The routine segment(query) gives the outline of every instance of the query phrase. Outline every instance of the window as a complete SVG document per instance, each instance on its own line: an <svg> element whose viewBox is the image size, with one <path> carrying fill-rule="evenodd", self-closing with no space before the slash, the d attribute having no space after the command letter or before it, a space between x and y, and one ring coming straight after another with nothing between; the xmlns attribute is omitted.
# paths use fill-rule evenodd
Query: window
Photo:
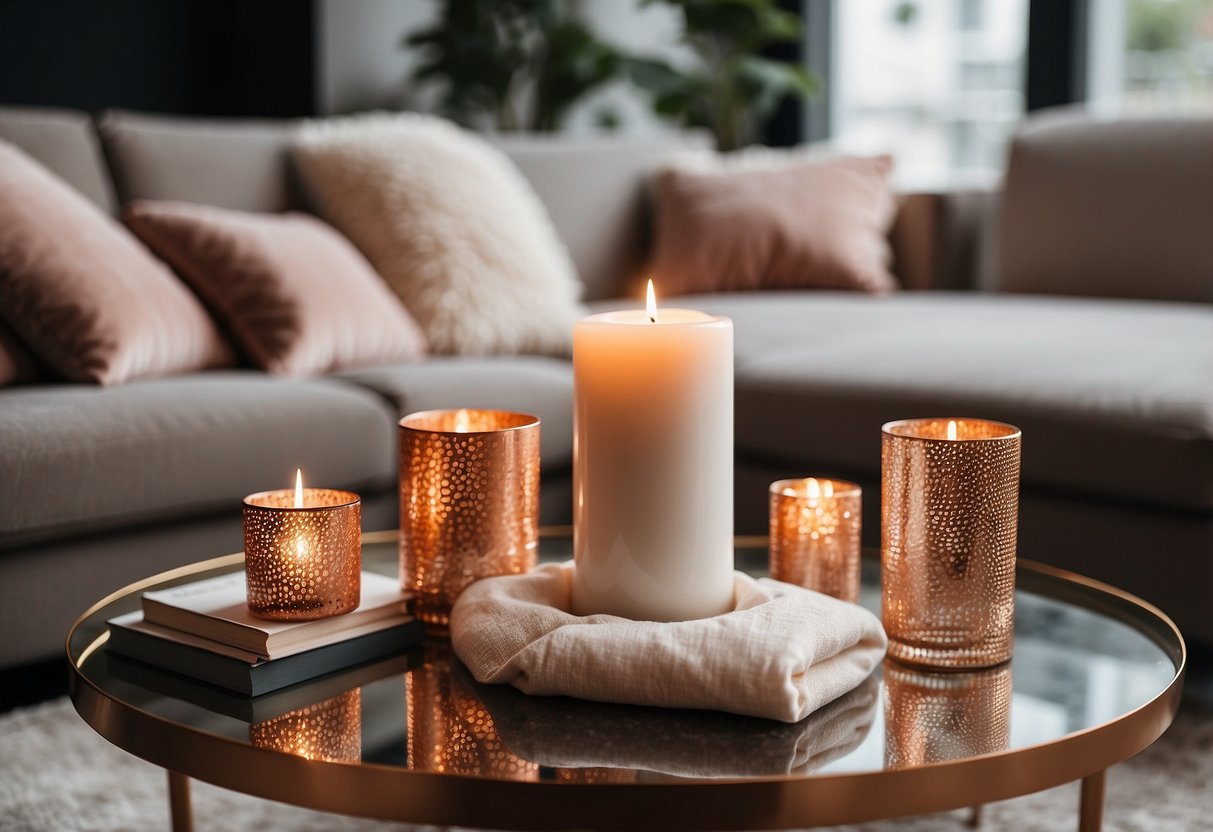
<svg viewBox="0 0 1213 832"><path fill-rule="evenodd" d="M893 153L895 160L894 179L903 188L934 188L991 182L1004 167L1006 143L1024 111L1023 86L1028 0L847 0L835 3L835 47L830 95L834 143L842 150L863 153Z"/></svg>
<svg viewBox="0 0 1213 832"><path fill-rule="evenodd" d="M1089 97L1094 108L1113 114L1138 115L1165 114L1192 114L1213 112L1213 0L1103 0L1092 5L1090 27Z"/></svg>

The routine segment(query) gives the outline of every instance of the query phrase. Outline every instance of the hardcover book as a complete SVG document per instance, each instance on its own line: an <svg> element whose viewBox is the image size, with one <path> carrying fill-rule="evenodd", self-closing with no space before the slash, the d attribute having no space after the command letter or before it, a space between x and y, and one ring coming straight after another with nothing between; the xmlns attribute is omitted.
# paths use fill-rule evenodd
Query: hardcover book
<svg viewBox="0 0 1213 832"><path fill-rule="evenodd" d="M395 615L335 634L330 633L325 642L271 660L247 651L145 622L141 611L110 619L107 649L117 654L248 696L255 697L352 666L398 654L421 643L424 637L423 623L409 615Z"/></svg>
<svg viewBox="0 0 1213 832"><path fill-rule="evenodd" d="M279 658L332 641L334 636L343 638L358 627L404 613L408 595L402 592L396 579L363 570L361 577L361 603L354 611L337 616L307 621L270 621L255 617L248 610L244 572L233 573L161 590L144 593L142 600L144 622L183 632L266 658Z"/></svg>

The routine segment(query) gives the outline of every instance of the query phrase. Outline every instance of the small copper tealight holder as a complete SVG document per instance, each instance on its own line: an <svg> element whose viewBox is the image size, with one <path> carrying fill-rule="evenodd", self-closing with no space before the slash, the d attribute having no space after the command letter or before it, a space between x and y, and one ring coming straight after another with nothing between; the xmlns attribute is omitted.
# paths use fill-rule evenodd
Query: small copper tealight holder
<svg viewBox="0 0 1213 832"><path fill-rule="evenodd" d="M770 537L769 541L770 573L772 578L820 592L853 603L859 600L861 572L861 488L855 483L837 479L808 478L775 481L770 487Z"/></svg>
<svg viewBox="0 0 1213 832"><path fill-rule="evenodd" d="M301 475L297 475L296 488L256 493L244 498L243 517L248 609L254 616L272 620L310 620L351 612L360 604L361 548L360 496L349 491L302 487Z"/></svg>
<svg viewBox="0 0 1213 832"><path fill-rule="evenodd" d="M1011 659L1012 650L1021 436L1019 429L1005 423L973 418L937 418L889 422L882 427L882 616L889 639L888 656L903 662L928 667L955 669L989 667Z"/></svg>
<svg viewBox="0 0 1213 832"><path fill-rule="evenodd" d="M451 608L464 589L479 578L528 572L537 562L540 467L540 420L536 416L505 411L464 409L427 411L412 414L400 420L399 467L400 515L400 576L403 590L414 593L414 614L424 622L431 633L441 634L447 630Z"/></svg>

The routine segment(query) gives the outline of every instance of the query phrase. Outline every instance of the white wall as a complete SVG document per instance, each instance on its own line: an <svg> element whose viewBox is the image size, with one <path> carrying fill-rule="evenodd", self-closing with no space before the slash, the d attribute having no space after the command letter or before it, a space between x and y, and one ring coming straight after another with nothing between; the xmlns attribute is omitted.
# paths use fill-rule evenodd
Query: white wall
<svg viewBox="0 0 1213 832"><path fill-rule="evenodd" d="M317 111L323 115L378 109L401 109L408 101L408 78L416 62L416 53L401 46L404 35L432 22L437 16L437 5L431 0L319 0L316 6L317 56Z"/></svg>

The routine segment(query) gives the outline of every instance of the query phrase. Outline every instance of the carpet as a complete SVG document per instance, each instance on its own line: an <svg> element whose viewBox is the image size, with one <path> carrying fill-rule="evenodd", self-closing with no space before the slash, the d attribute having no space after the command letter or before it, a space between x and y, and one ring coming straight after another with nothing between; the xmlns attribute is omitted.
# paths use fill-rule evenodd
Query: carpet
<svg viewBox="0 0 1213 832"><path fill-rule="evenodd" d="M164 772L118 749L99 737L79 718L66 698L0 715L0 830L7 832L71 832L75 830L164 830L169 826ZM1195 708L1183 710L1169 731L1147 751L1109 771L1104 828L1107 832L1190 832L1213 829L1213 712ZM304 832L357 832L433 829L349 819L256 799L197 782L193 794L196 830L300 830ZM1078 787L1072 784L1054 790L985 807L980 828L988 832L1068 832L1076 828ZM963 811L843 828L852 832L918 832L965 829L968 811Z"/></svg>

